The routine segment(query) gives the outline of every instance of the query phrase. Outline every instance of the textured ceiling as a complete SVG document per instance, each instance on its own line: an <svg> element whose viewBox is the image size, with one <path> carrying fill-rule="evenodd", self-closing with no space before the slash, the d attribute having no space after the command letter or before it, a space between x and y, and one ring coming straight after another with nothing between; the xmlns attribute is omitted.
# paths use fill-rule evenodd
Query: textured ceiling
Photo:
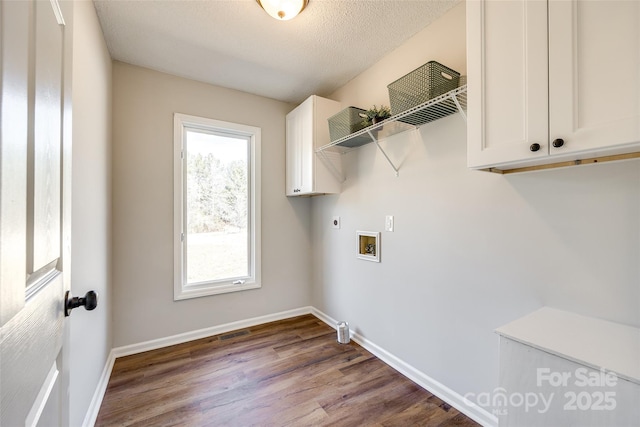
<svg viewBox="0 0 640 427"><path fill-rule="evenodd" d="M309 5L299 16L289 21L277 21L265 13L254 0L95 0L95 5L112 59L188 78L297 104L311 94L326 95L343 85L446 12L461 0L310 0Z"/></svg>

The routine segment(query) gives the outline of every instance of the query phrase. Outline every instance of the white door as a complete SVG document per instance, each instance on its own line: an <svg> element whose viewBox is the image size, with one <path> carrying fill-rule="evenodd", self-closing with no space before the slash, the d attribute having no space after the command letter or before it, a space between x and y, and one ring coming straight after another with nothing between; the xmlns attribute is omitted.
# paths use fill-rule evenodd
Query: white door
<svg viewBox="0 0 640 427"><path fill-rule="evenodd" d="M543 1L520 0L516 1L497 1L484 0L467 2L467 61L469 110L468 121L468 167L484 167L519 161L525 161L548 156L547 12L547 3Z"/></svg>
<svg viewBox="0 0 640 427"><path fill-rule="evenodd" d="M624 0L616 1L560 1L554 0L549 2L549 98L550 141L562 139L562 144L556 141L557 148L552 144L549 152L553 155L560 155L571 152L619 146L640 141L640 2Z"/></svg>
<svg viewBox="0 0 640 427"><path fill-rule="evenodd" d="M0 377L1 393L0 426L55 426L68 424L68 384L65 361L67 323L64 319L64 295L69 286L70 141L67 137L70 126L69 68L70 46L62 12L57 1L0 1L1 37L0 43L2 64L1 89L0 232Z"/></svg>

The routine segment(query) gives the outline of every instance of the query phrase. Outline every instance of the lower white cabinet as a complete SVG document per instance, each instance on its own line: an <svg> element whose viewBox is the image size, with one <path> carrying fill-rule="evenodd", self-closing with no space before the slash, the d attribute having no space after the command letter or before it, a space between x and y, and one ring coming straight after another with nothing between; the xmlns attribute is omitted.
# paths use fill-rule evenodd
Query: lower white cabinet
<svg viewBox="0 0 640 427"><path fill-rule="evenodd" d="M341 103L313 95L307 99L286 116L286 196L304 196L324 194L340 193L341 189L340 177L342 173L340 154L335 152L329 152L316 153L316 149L330 142L329 131L327 119L341 110Z"/></svg>
<svg viewBox="0 0 640 427"><path fill-rule="evenodd" d="M549 308L544 308L498 329L500 335L500 368L499 387L483 402L491 404L491 410L499 419L499 427L558 426L572 426L589 427L593 426L622 427L640 425L640 329Z"/></svg>

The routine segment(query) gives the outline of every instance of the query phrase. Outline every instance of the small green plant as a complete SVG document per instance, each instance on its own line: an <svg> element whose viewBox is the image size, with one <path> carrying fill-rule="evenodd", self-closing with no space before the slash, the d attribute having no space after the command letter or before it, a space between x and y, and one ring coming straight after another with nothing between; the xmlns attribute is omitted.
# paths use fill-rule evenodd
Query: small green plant
<svg viewBox="0 0 640 427"><path fill-rule="evenodd" d="M375 104L374 106L363 113L359 114L363 119L363 123L366 127L376 123L388 118L391 117L390 107L382 105L378 108Z"/></svg>

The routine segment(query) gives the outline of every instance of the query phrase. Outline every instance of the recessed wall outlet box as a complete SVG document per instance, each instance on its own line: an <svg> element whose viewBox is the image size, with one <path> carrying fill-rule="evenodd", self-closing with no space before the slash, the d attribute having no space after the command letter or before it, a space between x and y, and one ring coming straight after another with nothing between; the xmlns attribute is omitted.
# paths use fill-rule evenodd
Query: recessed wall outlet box
<svg viewBox="0 0 640 427"><path fill-rule="evenodd" d="M380 262L380 232L362 231L356 231L356 238L357 236L356 247L357 251L356 255L358 259L361 259L376 262Z"/></svg>
<svg viewBox="0 0 640 427"><path fill-rule="evenodd" d="M340 229L340 217L338 216L333 216L332 221L332 228L336 229Z"/></svg>
<svg viewBox="0 0 640 427"><path fill-rule="evenodd" d="M392 215L387 215L385 221L385 230L389 232L393 232L394 230L394 216Z"/></svg>

